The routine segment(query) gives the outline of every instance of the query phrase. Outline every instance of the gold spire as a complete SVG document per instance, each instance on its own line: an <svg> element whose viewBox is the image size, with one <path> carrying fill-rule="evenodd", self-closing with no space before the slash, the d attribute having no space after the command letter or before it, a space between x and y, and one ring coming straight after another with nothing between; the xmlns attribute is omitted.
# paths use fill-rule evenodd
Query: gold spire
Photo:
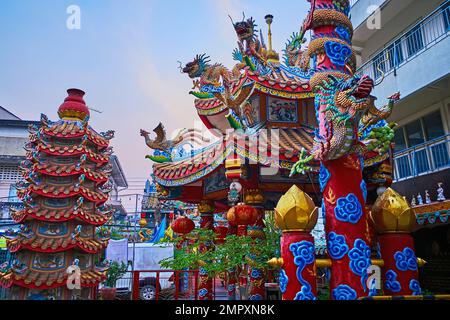
<svg viewBox="0 0 450 320"><path fill-rule="evenodd" d="M273 21L273 15L269 14L265 16L265 19L268 26L268 42L267 59L269 62L273 62L278 63L279 61L279 54L275 51L273 50L272 41L272 36L271 25Z"/></svg>
<svg viewBox="0 0 450 320"><path fill-rule="evenodd" d="M284 231L302 231L309 232L315 227L318 217L318 209L310 197L295 185L293 185L286 194L281 197L275 209L275 219L278 226Z"/></svg>
<svg viewBox="0 0 450 320"><path fill-rule="evenodd" d="M416 227L416 217L413 209L409 205L406 199L389 187L377 200L372 208L370 215L371 218L374 223L376 230L380 233L410 233Z"/></svg>

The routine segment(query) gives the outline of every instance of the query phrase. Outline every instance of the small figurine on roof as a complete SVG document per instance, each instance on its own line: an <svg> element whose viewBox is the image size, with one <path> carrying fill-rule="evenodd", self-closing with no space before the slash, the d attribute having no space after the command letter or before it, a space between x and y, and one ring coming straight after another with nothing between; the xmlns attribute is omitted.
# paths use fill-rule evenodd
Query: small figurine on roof
<svg viewBox="0 0 450 320"><path fill-rule="evenodd" d="M437 197L437 201L445 201L446 199L444 193L443 184L441 181L439 184L438 182Z"/></svg>
<svg viewBox="0 0 450 320"><path fill-rule="evenodd" d="M413 195L411 202L411 206L413 206L413 207L417 205L415 196Z"/></svg>
<svg viewBox="0 0 450 320"><path fill-rule="evenodd" d="M424 203L423 204L423 199L420 193L419 193L417 197L418 203L418 205L423 205Z"/></svg>
<svg viewBox="0 0 450 320"><path fill-rule="evenodd" d="M426 204L430 204L431 202L430 196L428 190L426 190L425 193L426 201L425 199L426 203Z"/></svg>

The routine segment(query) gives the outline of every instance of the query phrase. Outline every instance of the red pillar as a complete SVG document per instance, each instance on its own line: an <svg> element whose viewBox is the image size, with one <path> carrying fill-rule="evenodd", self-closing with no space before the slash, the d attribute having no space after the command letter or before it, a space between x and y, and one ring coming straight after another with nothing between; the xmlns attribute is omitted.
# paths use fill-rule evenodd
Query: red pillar
<svg viewBox="0 0 450 320"><path fill-rule="evenodd" d="M200 267L199 270L199 277L198 292L199 300L212 300L213 296L213 284L212 279L204 268ZM207 230L213 230L214 226L214 216L213 214L214 210L214 206L212 202L206 201L202 201L198 207L199 212L201 215L200 228ZM204 243L198 248L202 251L211 249L213 245L212 243Z"/></svg>
<svg viewBox="0 0 450 320"><path fill-rule="evenodd" d="M317 223L318 215L318 210L310 197L296 186L294 185L279 201L275 210L275 218L278 226L283 232L281 240L281 247L282 267L280 271L280 289L283 295L283 300L317 300L317 285L315 261L315 251L314 238L310 233Z"/></svg>
<svg viewBox="0 0 450 320"><path fill-rule="evenodd" d="M325 226L327 237L328 254L331 260L331 275L330 282L331 298L338 300L353 300L368 295L369 291L366 285L366 281L368 277L367 270L371 265L370 233L367 218L364 195L361 186L363 182L361 164L358 155L352 154L340 159L324 162L321 171L321 177L328 177L322 182L324 186L323 199L326 212L326 221Z"/></svg>
<svg viewBox="0 0 450 320"><path fill-rule="evenodd" d="M257 219L255 223L248 227L248 235L253 239L265 239L264 228L265 226L263 221L265 213L264 204L264 197L260 190L257 189L247 190L245 197L245 203L254 207L257 211ZM250 269L249 273L250 277L250 285L249 300L265 300L265 284L266 274L265 270L253 267L251 261L258 261L258 247L255 243L254 250L249 258L249 263Z"/></svg>
<svg viewBox="0 0 450 320"><path fill-rule="evenodd" d="M403 233L394 233L392 234L384 234L379 236L379 240L381 255L384 261L383 273L384 285L384 291L385 295L399 296L400 295L421 295L421 289L418 280L418 275L419 277L417 259L415 255L414 242L412 236L409 234Z"/></svg>
<svg viewBox="0 0 450 320"><path fill-rule="evenodd" d="M309 233L292 231L292 232L287 231L283 233L281 240L281 253L283 261L283 267L280 272L280 285L283 300L316 300L317 284L314 251L314 239ZM301 254L302 250L305 255Z"/></svg>
<svg viewBox="0 0 450 320"><path fill-rule="evenodd" d="M237 279L236 268L233 268L227 271L227 294L228 300L236 300L236 289ZM228 235L237 235L238 227L230 223L229 224L228 231Z"/></svg>
<svg viewBox="0 0 450 320"><path fill-rule="evenodd" d="M400 195L389 187L377 200L372 208L371 218L378 233L378 237L381 254L384 264L382 271L384 283L383 287L385 295L399 296L404 295L421 295L421 290L418 280L418 260L415 254L414 243L411 231L416 227L416 217L414 212L409 206L408 202Z"/></svg>

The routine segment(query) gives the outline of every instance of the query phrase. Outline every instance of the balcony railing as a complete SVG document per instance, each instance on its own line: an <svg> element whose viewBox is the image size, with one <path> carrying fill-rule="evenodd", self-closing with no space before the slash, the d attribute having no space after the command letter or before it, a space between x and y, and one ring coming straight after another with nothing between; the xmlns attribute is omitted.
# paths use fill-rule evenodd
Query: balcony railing
<svg viewBox="0 0 450 320"><path fill-rule="evenodd" d="M359 74L365 74L376 80L396 70L440 41L445 38L450 34L450 0L447 0L437 9L425 18L410 28L406 30L394 40L387 44L384 48L374 55L372 59L365 63L357 72Z"/></svg>
<svg viewBox="0 0 450 320"><path fill-rule="evenodd" d="M394 155L394 165L395 171L394 180L397 181L403 180L439 171L450 167L450 135L447 135L440 138L430 141L396 153Z"/></svg>

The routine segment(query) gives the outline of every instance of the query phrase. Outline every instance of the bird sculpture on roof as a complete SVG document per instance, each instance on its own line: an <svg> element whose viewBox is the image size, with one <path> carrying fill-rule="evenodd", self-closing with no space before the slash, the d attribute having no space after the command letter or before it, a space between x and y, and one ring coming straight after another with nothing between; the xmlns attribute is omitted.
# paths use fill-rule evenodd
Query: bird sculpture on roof
<svg viewBox="0 0 450 320"><path fill-rule="evenodd" d="M170 155L175 148L180 147L185 144L196 145L201 145L205 143L210 142L209 138L203 136L202 131L198 129L184 129L180 131L174 139L170 140L167 139L166 131L162 123L158 123L160 124L152 131L156 133L156 139L150 139L150 133L142 129L140 131L141 136L145 138L146 145L151 149L164 153L168 153Z"/></svg>
<svg viewBox="0 0 450 320"><path fill-rule="evenodd" d="M158 123L160 124L152 131L156 133L156 139L150 139L150 133L142 129L141 129L140 133L145 139L145 141L148 147L154 150L158 150L165 151L172 149L183 141L183 137L181 133L177 135L175 139L169 141L166 137L166 131L162 123Z"/></svg>

